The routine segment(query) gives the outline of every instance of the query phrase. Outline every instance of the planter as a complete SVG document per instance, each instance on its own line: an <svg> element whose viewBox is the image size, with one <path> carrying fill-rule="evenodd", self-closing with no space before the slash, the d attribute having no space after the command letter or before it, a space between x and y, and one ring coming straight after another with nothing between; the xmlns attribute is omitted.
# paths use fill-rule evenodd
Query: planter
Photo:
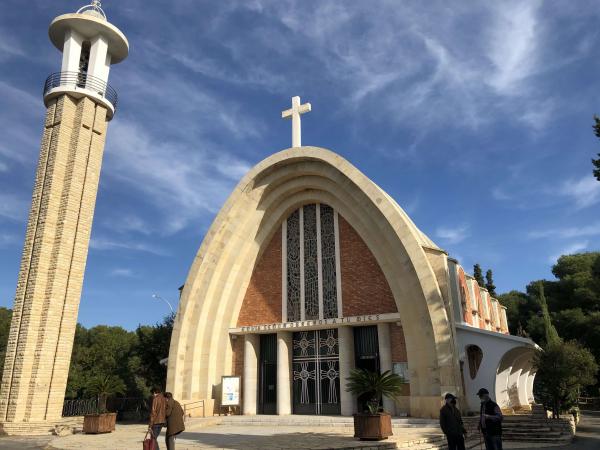
<svg viewBox="0 0 600 450"><path fill-rule="evenodd" d="M354 437L358 438L361 440L383 440L392 435L391 415L387 413L379 413L374 415L370 414L354 414L354 428L355 432Z"/></svg>
<svg viewBox="0 0 600 450"><path fill-rule="evenodd" d="M83 433L90 434L109 433L115 430L116 417L116 413L104 413L100 414L93 414L85 415L84 418Z"/></svg>

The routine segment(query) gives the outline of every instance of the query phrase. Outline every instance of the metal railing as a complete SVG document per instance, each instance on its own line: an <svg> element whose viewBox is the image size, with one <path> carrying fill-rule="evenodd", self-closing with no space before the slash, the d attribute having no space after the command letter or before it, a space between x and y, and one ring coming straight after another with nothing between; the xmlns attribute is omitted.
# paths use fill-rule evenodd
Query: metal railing
<svg viewBox="0 0 600 450"><path fill-rule="evenodd" d="M98 402L97 398L92 398L88 399L72 399L64 401L63 406L62 417L69 417L82 416L88 414L93 414L98 412Z"/></svg>
<svg viewBox="0 0 600 450"><path fill-rule="evenodd" d="M76 72L58 72L50 75L45 81L43 94L44 96L50 91L55 88L62 87L69 87L86 89L104 98L111 103L114 109L116 110L118 100L118 96L116 90L102 79L84 73Z"/></svg>

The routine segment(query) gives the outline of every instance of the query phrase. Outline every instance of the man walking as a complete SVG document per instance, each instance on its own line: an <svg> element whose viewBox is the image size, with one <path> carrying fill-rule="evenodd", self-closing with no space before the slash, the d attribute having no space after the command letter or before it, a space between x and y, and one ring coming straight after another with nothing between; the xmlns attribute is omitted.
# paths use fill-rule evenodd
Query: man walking
<svg viewBox="0 0 600 450"><path fill-rule="evenodd" d="M175 400L170 392L165 392L166 402L166 409L167 425L165 441L167 446L167 450L175 450L175 437L185 430L184 419L184 412L179 402Z"/></svg>
<svg viewBox="0 0 600 450"><path fill-rule="evenodd" d="M464 435L467 433L464 427L460 410L456 406L456 397L450 393L445 394L445 404L440 410L440 426L447 439L448 445L448 450L465 450Z"/></svg>
<svg viewBox="0 0 600 450"><path fill-rule="evenodd" d="M483 434L486 450L502 450L502 421L503 417L500 407L490 398L488 389L480 388L477 394L481 402L480 415L478 427L479 431Z"/></svg>
<svg viewBox="0 0 600 450"><path fill-rule="evenodd" d="M161 389L157 387L152 389L152 401L149 425L154 439L156 439L156 450L159 450L158 437L162 429L162 427L166 425L166 400L162 393Z"/></svg>

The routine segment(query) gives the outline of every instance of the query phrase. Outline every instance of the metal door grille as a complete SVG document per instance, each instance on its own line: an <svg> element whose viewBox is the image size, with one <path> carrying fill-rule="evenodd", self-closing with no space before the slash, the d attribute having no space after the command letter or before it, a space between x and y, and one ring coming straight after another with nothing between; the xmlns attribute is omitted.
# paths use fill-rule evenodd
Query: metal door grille
<svg viewBox="0 0 600 450"><path fill-rule="evenodd" d="M337 329L296 332L293 336L293 401L295 414L340 414L339 394L340 390L339 355L339 346Z"/></svg>

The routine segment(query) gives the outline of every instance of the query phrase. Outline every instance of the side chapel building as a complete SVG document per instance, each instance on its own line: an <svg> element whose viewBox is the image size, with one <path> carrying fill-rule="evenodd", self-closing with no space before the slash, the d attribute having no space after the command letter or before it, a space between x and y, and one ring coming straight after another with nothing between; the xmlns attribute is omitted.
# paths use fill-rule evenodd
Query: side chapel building
<svg viewBox="0 0 600 450"><path fill-rule="evenodd" d="M393 370L407 380L402 394L396 402L384 400L384 408L393 414L436 418L445 392L459 395L463 409L478 411L477 389L486 386L502 408L528 409L533 401L532 389L535 372L531 362L535 343L509 334L505 308L459 266L458 262L420 231L395 200L340 155L322 148L299 146L299 127L294 147L275 154L260 162L241 180L216 217L195 258L185 284L175 322L168 363L167 389L186 403L204 399L208 412L219 412L221 376L241 376L243 414L301 414L350 415L359 408L358 400L345 390L346 379L352 367L378 371Z"/></svg>

